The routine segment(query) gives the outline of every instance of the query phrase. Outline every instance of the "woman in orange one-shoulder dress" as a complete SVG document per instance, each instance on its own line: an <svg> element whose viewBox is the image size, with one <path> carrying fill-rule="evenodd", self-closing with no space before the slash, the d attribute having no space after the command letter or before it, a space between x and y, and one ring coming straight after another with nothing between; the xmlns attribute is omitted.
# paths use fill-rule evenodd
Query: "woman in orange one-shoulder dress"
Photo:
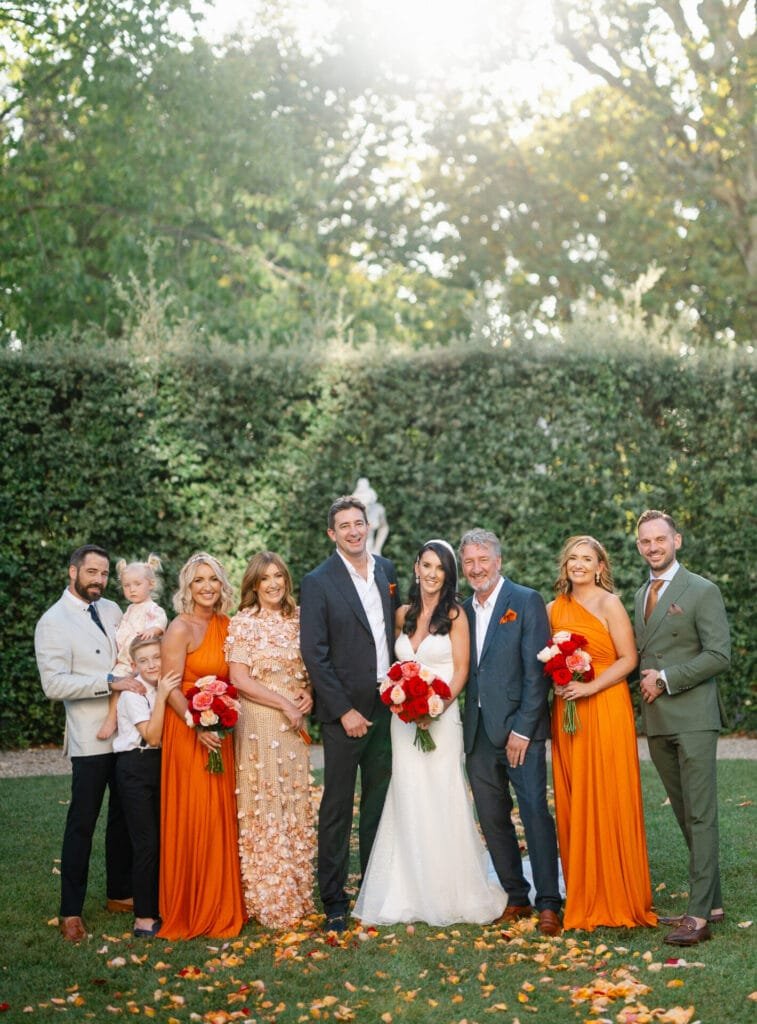
<svg viewBox="0 0 757 1024"><path fill-rule="evenodd" d="M612 591L612 575L606 551L593 537L579 536L567 540L561 554L556 599L548 608L553 636L562 630L586 636L596 678L589 682L575 681L556 689L552 712L552 753L557 831L567 895L564 912L564 928L591 930L604 926L622 927L655 926L647 852L634 715L626 675L636 666L637 654L630 620L618 597ZM562 727L566 699L574 700L579 726L575 734L567 734Z"/></svg>
<svg viewBox="0 0 757 1024"><path fill-rule="evenodd" d="M214 675L227 682L229 677L224 651L229 619L223 612L231 605L232 591L222 567L210 554L195 554L181 570L174 606L180 613L169 626L163 642L162 672L173 671L182 676L181 695L176 690L169 700L173 712L166 712L163 740L161 803L160 909L162 921L159 937L170 939L187 939L198 936L220 938L237 936L246 919L242 894L237 838L233 737L228 735L221 740L213 734L186 726L183 715L187 705L184 695L201 676ZM224 766L223 774L211 774L206 770L210 746L220 748Z"/></svg>

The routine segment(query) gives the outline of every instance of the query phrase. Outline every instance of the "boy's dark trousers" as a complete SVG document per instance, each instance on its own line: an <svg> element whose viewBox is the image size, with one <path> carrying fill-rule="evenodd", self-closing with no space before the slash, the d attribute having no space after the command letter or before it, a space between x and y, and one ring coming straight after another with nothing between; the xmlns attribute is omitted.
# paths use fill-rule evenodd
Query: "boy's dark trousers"
<svg viewBox="0 0 757 1024"><path fill-rule="evenodd" d="M136 749L118 753L116 757L116 777L123 810L133 849L133 892L135 917L158 919L159 913L160 796L161 780L161 750L157 748L141 747Z"/></svg>

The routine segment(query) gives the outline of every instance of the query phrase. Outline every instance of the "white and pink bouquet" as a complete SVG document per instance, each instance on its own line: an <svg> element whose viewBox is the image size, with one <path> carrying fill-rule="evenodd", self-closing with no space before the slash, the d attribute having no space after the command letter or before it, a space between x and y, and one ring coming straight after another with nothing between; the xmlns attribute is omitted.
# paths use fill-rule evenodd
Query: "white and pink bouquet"
<svg viewBox="0 0 757 1024"><path fill-rule="evenodd" d="M548 645L537 654L538 660L544 663L544 671L551 679L558 694L560 688L573 681L582 681L587 682L595 678L591 655L585 649L588 645L588 640L582 635L563 630L554 634ZM575 734L580 725L574 700L566 700L563 714L562 729L567 734Z"/></svg>

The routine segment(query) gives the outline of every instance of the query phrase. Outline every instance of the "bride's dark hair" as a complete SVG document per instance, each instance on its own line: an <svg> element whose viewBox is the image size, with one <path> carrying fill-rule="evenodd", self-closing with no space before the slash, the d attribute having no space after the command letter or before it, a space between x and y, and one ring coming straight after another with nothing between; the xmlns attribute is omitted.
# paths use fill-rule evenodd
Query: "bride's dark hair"
<svg viewBox="0 0 757 1024"><path fill-rule="evenodd" d="M423 545L416 557L416 564L427 550L438 555L444 575L444 581L437 604L429 621L429 633L439 635L447 635L451 628L451 620L456 618L460 613L460 597L457 592L457 567L452 549L436 541L430 541ZM411 636L416 632L418 617L421 610L421 596L419 583L414 580L410 587L408 599L408 608L403 626L403 633Z"/></svg>

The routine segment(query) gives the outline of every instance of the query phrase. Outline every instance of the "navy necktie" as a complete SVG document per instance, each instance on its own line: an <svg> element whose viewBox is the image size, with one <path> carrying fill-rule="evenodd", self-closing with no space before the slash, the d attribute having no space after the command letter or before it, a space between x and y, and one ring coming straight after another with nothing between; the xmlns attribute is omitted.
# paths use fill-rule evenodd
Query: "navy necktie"
<svg viewBox="0 0 757 1024"><path fill-rule="evenodd" d="M94 604L88 604L87 610L93 621L103 633L107 636L106 630L100 618L97 610Z"/></svg>

